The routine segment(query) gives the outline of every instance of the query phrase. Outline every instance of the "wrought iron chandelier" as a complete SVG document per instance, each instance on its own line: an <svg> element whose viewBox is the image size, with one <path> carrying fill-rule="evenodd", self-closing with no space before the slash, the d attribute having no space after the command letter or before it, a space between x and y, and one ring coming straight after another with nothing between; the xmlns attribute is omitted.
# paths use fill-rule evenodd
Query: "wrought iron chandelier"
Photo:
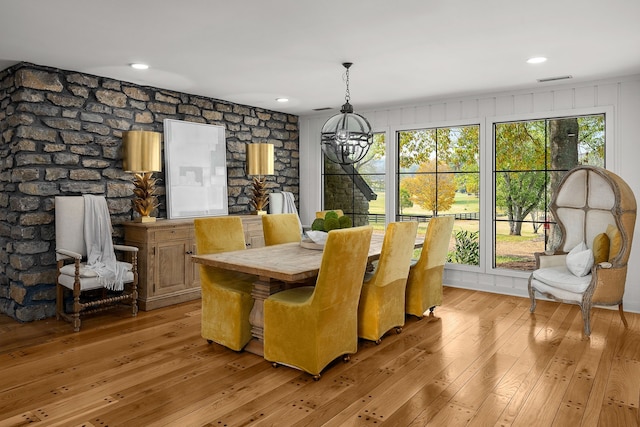
<svg viewBox="0 0 640 427"><path fill-rule="evenodd" d="M366 118L353 112L353 107L350 103L349 80L349 69L353 63L344 63L342 64L346 69L346 87L345 102L342 106L339 114L335 115L327 120L323 126L321 134L321 142L322 150L330 161L344 165L357 163L363 159L367 153L373 141L373 134L369 123Z"/></svg>

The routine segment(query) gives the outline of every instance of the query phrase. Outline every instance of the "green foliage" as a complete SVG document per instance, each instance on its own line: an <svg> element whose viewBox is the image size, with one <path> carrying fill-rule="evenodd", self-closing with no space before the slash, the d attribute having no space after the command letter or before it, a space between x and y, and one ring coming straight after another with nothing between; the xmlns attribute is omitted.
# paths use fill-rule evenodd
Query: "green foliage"
<svg viewBox="0 0 640 427"><path fill-rule="evenodd" d="M325 214L325 220L333 218L338 219L339 217L338 213L334 211L330 211Z"/></svg>
<svg viewBox="0 0 640 427"><path fill-rule="evenodd" d="M338 218L331 217L327 219L325 215L324 224L324 231L328 232L335 229L339 229L340 227L340 223Z"/></svg>
<svg viewBox="0 0 640 427"><path fill-rule="evenodd" d="M352 227L352 221L350 217L345 215L338 219L340 228L348 228Z"/></svg>
<svg viewBox="0 0 640 427"><path fill-rule="evenodd" d="M454 233L455 239L455 248L453 253L449 253L447 258L449 262L455 262L460 264L475 265L479 265L479 257L480 253L479 242L479 231L459 230Z"/></svg>
<svg viewBox="0 0 640 427"><path fill-rule="evenodd" d="M495 177L496 195L496 206L505 209L510 225L510 234L517 235L521 234L521 226L523 219L535 209L544 209L544 196L547 186L547 180L544 172L536 172L545 169L546 129L544 119L531 121L503 123L496 125L495 147L496 153L496 173Z"/></svg>
<svg viewBox="0 0 640 427"><path fill-rule="evenodd" d="M400 191L400 202L401 214L402 212L402 208L408 208L413 207L413 202L411 199L411 195L407 189L401 186Z"/></svg>
<svg viewBox="0 0 640 427"><path fill-rule="evenodd" d="M325 231L327 232L331 230L343 228L348 228L352 227L352 222L351 218L345 215L339 216L337 212L333 211L327 211L325 215L324 219L319 218L315 219L311 226L312 230L317 231Z"/></svg>
<svg viewBox="0 0 640 427"><path fill-rule="evenodd" d="M325 224L325 220L322 218L316 218L313 222L311 226L311 229L314 231L324 231Z"/></svg>

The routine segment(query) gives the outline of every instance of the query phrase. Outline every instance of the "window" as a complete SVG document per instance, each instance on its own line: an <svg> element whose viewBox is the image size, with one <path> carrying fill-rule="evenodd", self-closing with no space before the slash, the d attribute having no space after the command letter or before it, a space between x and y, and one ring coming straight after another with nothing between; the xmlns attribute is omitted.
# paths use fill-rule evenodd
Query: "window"
<svg viewBox="0 0 640 427"><path fill-rule="evenodd" d="M494 194L494 267L521 270L533 270L535 266L534 252L541 252L553 245L558 236L554 221L548 209L553 192L567 171L579 164L584 164L605 167L605 118L604 114L494 123L494 137L495 155L493 176Z"/></svg>
<svg viewBox="0 0 640 427"><path fill-rule="evenodd" d="M451 215L455 216L454 232L448 258L449 262L472 265L479 265L479 135L479 125L448 127L400 131L397 135L398 144L397 215L398 220L416 220L421 223L420 232L424 233L428 219L434 216Z"/></svg>
<svg viewBox="0 0 640 427"><path fill-rule="evenodd" d="M354 165L338 165L324 157L323 181L324 185L324 210L341 209L347 215L351 216L355 226L370 224L377 230L384 231L385 227L385 180L386 158L386 133L374 133L373 143L364 159Z"/></svg>

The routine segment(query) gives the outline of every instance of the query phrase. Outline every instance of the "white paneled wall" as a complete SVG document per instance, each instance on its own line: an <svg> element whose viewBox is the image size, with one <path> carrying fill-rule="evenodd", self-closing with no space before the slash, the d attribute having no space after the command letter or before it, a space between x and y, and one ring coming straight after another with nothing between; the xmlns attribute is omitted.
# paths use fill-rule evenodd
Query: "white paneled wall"
<svg viewBox="0 0 640 427"><path fill-rule="evenodd" d="M487 94L471 97L440 100L419 105L362 110L355 105L356 112L365 116L376 131L392 131L404 127L427 127L447 125L480 123L483 128L488 127L494 117L507 118L512 116L521 120L523 115L540 116L571 113L582 114L586 111L607 111L607 168L618 174L627 181L640 201L640 74L611 80L569 85L539 85L534 88L506 93ZM319 116L300 116L300 214L304 224L309 224L322 206L320 129L330 114ZM480 268L466 268L458 266L447 266L445 273L445 282L449 285L513 295L527 296L527 274L494 270L483 264ZM640 227L636 227L629 266L624 302L625 310L640 312ZM492 159L490 132L481 131L482 194L490 194L491 169ZM481 208L483 218L491 220L491 201L485 201ZM491 225L488 221L481 224L481 229L486 236L490 235ZM489 239L485 239L485 251L490 248Z"/></svg>

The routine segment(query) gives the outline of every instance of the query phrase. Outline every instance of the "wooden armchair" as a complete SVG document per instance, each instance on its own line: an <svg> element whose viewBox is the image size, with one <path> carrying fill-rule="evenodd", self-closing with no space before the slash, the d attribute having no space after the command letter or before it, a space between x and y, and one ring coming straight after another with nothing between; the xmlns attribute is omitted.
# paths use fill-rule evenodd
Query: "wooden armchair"
<svg viewBox="0 0 640 427"><path fill-rule="evenodd" d="M530 312L534 313L536 306L536 292L558 301L580 305L584 324L584 335L590 336L590 313L593 305L618 305L620 316L626 328L627 324L623 310L623 298L627 273L627 268L636 219L636 202L634 194L626 182L610 171L592 166L579 166L568 172L560 183L549 207L563 236L553 255L536 254L537 268L530 276L528 289L531 300Z"/></svg>
<svg viewBox="0 0 640 427"><path fill-rule="evenodd" d="M102 311L118 303L123 302L130 304L133 317L137 315L137 286L138 282L137 261L138 248L132 246L114 245L111 240L111 224L106 199L102 196L55 196L55 225L57 272L56 277L56 318L62 318L72 323L75 332L80 331L81 315ZM65 289L71 290L73 295L73 304L71 313L66 313L64 298ZM129 253L131 263L116 261L114 251ZM85 232L90 233L91 249L87 251L87 236ZM85 210L85 199L94 206L89 206L90 211ZM99 296L87 297L90 293L99 293ZM109 296L107 289L116 291ZM91 217L88 212L94 212Z"/></svg>

